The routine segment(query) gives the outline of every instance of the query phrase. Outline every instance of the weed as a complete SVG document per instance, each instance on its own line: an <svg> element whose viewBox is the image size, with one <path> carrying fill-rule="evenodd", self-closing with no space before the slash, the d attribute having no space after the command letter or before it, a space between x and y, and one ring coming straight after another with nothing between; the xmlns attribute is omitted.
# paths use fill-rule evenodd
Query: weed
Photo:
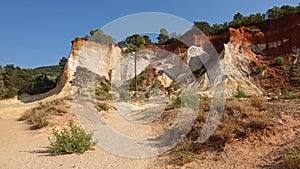
<svg viewBox="0 0 300 169"><path fill-rule="evenodd" d="M97 103L97 107L96 107L98 111L107 111L111 108L110 107L107 103L102 102L98 102L100 103Z"/></svg>
<svg viewBox="0 0 300 169"><path fill-rule="evenodd" d="M284 64L284 59L283 58L279 56L279 57L276 58L274 62L275 65L278 66L283 66Z"/></svg>
<svg viewBox="0 0 300 169"><path fill-rule="evenodd" d="M284 158L285 163L288 168L291 169L295 169L300 168L300 152L299 150L291 149L290 148L289 152L285 153Z"/></svg>
<svg viewBox="0 0 300 169"><path fill-rule="evenodd" d="M257 66L255 70L255 73L258 74L262 73L267 67L266 65L259 65L261 66Z"/></svg>
<svg viewBox="0 0 300 169"><path fill-rule="evenodd" d="M247 98L247 95L243 92L245 91L241 90L240 86L238 86L237 90L234 96L236 98Z"/></svg>

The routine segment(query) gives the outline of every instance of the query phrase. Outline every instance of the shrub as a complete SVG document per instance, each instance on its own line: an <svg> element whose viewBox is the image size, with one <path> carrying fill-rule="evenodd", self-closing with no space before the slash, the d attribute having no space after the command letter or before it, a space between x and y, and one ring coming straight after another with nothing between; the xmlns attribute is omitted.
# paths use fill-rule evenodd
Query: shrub
<svg viewBox="0 0 300 169"><path fill-rule="evenodd" d="M294 150L292 150L290 151L284 155L284 160L286 164L286 166L290 169L294 169L299 168L300 164L300 151Z"/></svg>
<svg viewBox="0 0 300 169"><path fill-rule="evenodd" d="M172 104L171 104L167 106L167 110L168 110L181 107L182 106L186 106L196 108L197 105L198 107L200 102L199 97L199 95L191 93L187 93L183 94L179 96L174 97L172 100Z"/></svg>
<svg viewBox="0 0 300 169"><path fill-rule="evenodd" d="M255 70L255 73L258 74L262 73L266 68L268 66L264 65L259 65L261 66L257 66Z"/></svg>
<svg viewBox="0 0 300 169"><path fill-rule="evenodd" d="M184 147L180 146L182 147L177 147L172 151L170 153L171 158L170 159L170 163L180 166L182 166L187 163L193 161L193 154L192 152L188 150Z"/></svg>
<svg viewBox="0 0 300 169"><path fill-rule="evenodd" d="M39 110L39 107L36 107L26 111L25 113L20 116L18 120L21 121L27 120L34 125L32 127L35 129L39 129L44 127L48 125L49 124L46 118L46 115L48 115L44 112Z"/></svg>
<svg viewBox="0 0 300 169"><path fill-rule="evenodd" d="M288 90L284 89L282 92L283 96L289 96L290 94Z"/></svg>
<svg viewBox="0 0 300 169"><path fill-rule="evenodd" d="M55 155L66 154L79 153L81 154L89 150L93 150L93 148L96 144L96 142L92 141L92 133L88 134L81 128L77 126L72 122L74 121L70 121L69 124L69 129L65 128L61 131L60 132L54 128L52 132L53 136L53 138L48 137L50 144L48 147L52 152Z"/></svg>
<svg viewBox="0 0 300 169"><path fill-rule="evenodd" d="M188 106L193 107L198 106L200 101L199 99L199 95L198 94L190 93L186 93L182 95L181 96L181 100L184 106Z"/></svg>
<svg viewBox="0 0 300 169"><path fill-rule="evenodd" d="M67 106L63 100L64 99L56 99L58 100L53 100L45 103L39 102L37 106L28 110L20 116L18 120L22 121L26 120L32 124L32 128L35 129L39 129L49 125L49 123L52 124L51 121L52 120L51 117L54 116L62 116L67 113Z"/></svg>
<svg viewBox="0 0 300 169"><path fill-rule="evenodd" d="M107 103L101 102L99 103L98 103L96 108L97 108L98 111L107 111L111 108L110 107Z"/></svg>
<svg viewBox="0 0 300 169"><path fill-rule="evenodd" d="M237 91L234 96L236 98L247 98L247 96L240 88L240 86L238 86Z"/></svg>
<svg viewBox="0 0 300 169"><path fill-rule="evenodd" d="M179 108L181 105L181 97L177 96L174 98L173 98L172 102L173 100L172 104L172 107L177 108Z"/></svg>
<svg viewBox="0 0 300 169"><path fill-rule="evenodd" d="M281 57L277 57L275 60L275 64L276 66L280 66L284 65L284 59Z"/></svg>

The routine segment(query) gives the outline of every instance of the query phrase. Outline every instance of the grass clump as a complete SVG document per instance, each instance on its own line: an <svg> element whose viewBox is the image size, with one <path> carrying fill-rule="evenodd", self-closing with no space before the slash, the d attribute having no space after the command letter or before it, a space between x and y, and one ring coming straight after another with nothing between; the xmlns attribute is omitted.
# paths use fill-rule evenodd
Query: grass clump
<svg viewBox="0 0 300 169"><path fill-rule="evenodd" d="M199 101L199 96L198 94L190 93L185 93L179 96L173 97L172 102L171 104L167 106L168 111L170 109L172 109L182 107L186 107L186 106L190 107L197 108L198 105L199 107L200 99Z"/></svg>
<svg viewBox="0 0 300 169"><path fill-rule="evenodd" d="M92 133L88 134L80 127L75 125L72 120L69 123L69 128L64 128L61 132L54 128L52 131L53 137L53 138L48 137L50 144L48 147L54 155L69 154L75 153L79 153L81 154L89 150L93 150L93 148L96 144L97 143L92 140Z"/></svg>
<svg viewBox="0 0 300 169"><path fill-rule="evenodd" d="M178 108L181 107L181 97L177 96L173 98L172 101L172 106L170 107L174 108Z"/></svg>
<svg viewBox="0 0 300 169"><path fill-rule="evenodd" d="M48 126L51 122L51 117L56 116L62 116L66 114L67 114L67 108L65 103L62 98L57 100L55 100L43 103L41 102L39 102L38 106L35 107L28 110L23 114L20 116L18 120L21 121L27 120L31 125L32 123L32 129L39 129Z"/></svg>
<svg viewBox="0 0 300 169"><path fill-rule="evenodd" d="M278 66L283 66L284 64L284 59L283 58L279 56L279 57L276 58L274 62L275 65Z"/></svg>
<svg viewBox="0 0 300 169"><path fill-rule="evenodd" d="M111 108L107 103L103 102L99 102L99 104L98 102L96 107L98 111L107 111Z"/></svg>
<svg viewBox="0 0 300 169"><path fill-rule="evenodd" d="M230 99L226 101L226 105L220 121L217 126L216 130L215 130L208 140L203 143L199 143L199 138L201 135L201 131L206 123L207 118L208 119L211 107L211 99L202 99L199 106L200 108L197 117L196 121L191 130L181 142L169 152L170 159L169 163L173 165L178 165L180 166L191 161L195 160L198 156L204 152L211 151L218 151L216 152L224 151L225 146L233 141L238 140L243 140L249 137L250 139L261 137L269 132L275 124L272 115L266 111L267 109L267 100L262 98L248 98L243 100L237 99Z"/></svg>
<svg viewBox="0 0 300 169"><path fill-rule="evenodd" d="M255 70L255 73L258 74L262 73L267 67L266 65L259 65L261 66L257 66Z"/></svg>
<svg viewBox="0 0 300 169"><path fill-rule="evenodd" d="M237 90L234 96L236 98L247 98L247 96L244 92L240 87L239 85L237 89Z"/></svg>
<svg viewBox="0 0 300 169"><path fill-rule="evenodd" d="M176 147L175 150L173 150L170 154L171 160L170 158L170 163L174 165L178 165L181 166L194 160L193 157L193 153L189 150L188 150L184 147Z"/></svg>
<svg viewBox="0 0 300 169"><path fill-rule="evenodd" d="M286 89L285 88L282 92L283 96L288 97L286 96L290 96L290 94L288 90Z"/></svg>
<svg viewBox="0 0 300 169"><path fill-rule="evenodd" d="M291 149L289 152L285 153L284 158L285 163L287 167L287 168L292 169L296 169L300 168L300 152L299 150Z"/></svg>

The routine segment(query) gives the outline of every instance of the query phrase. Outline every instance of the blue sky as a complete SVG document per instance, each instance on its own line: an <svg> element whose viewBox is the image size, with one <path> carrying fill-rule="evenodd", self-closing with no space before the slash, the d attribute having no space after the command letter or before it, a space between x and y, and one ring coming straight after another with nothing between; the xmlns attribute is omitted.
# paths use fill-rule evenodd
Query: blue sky
<svg viewBox="0 0 300 169"><path fill-rule="evenodd" d="M107 1L95 0L38 0L22 0L18 1L14 0L6 1L2 0L0 4L0 65L13 64L26 68L31 68L44 65L53 65L58 63L59 59L63 56L68 56L71 45L70 41L76 37L80 37L88 34L91 29L99 28L114 20L127 15L143 12L161 12L171 14L185 19L191 22L196 21L206 21L210 23L220 23L231 20L233 15L237 12L247 15L252 13L263 12L276 5L280 6L284 4L295 5L299 3L297 0L262 0L258 1L252 0L232 0L228 1L214 0L203 1L199 0L129 0L117 1L111 0Z"/></svg>

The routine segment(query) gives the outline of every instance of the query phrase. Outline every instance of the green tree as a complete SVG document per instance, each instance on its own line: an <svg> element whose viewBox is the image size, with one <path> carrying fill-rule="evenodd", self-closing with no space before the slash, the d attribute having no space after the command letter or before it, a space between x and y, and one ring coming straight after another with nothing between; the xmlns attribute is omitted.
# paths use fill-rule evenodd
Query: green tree
<svg viewBox="0 0 300 169"><path fill-rule="evenodd" d="M281 11L279 7L275 6L272 8L267 10L266 15L268 19L275 19L281 16Z"/></svg>
<svg viewBox="0 0 300 169"><path fill-rule="evenodd" d="M91 38L90 36L89 40L98 42L102 44L114 44L114 40L111 36L104 33L103 30L99 29L95 29L97 30L91 30L90 32Z"/></svg>
<svg viewBox="0 0 300 169"><path fill-rule="evenodd" d="M233 21L230 22L230 26L231 26L235 28L236 28L242 25L244 21L244 18L242 14L238 12L238 13L235 14L233 18Z"/></svg>
<svg viewBox="0 0 300 169"><path fill-rule="evenodd" d="M149 36L148 35L144 35L143 37L145 41L145 45L149 45L153 43L152 42Z"/></svg>
<svg viewBox="0 0 300 169"><path fill-rule="evenodd" d="M59 65L64 67L64 66L66 63L68 59L66 57L62 57L59 62Z"/></svg>
<svg viewBox="0 0 300 169"><path fill-rule="evenodd" d="M212 34L217 34L223 29L223 25L221 24L213 24L211 30Z"/></svg>
<svg viewBox="0 0 300 169"><path fill-rule="evenodd" d="M137 51L141 49L145 46L146 42L144 38L140 35L139 34L136 34L126 37L125 41L122 41L117 44L121 47L127 47L127 51Z"/></svg>
<svg viewBox="0 0 300 169"><path fill-rule="evenodd" d="M282 5L280 9L281 11L281 15L284 15L282 16L292 14L297 12L297 8L295 7L294 7L287 5L283 5L283 7Z"/></svg>
<svg viewBox="0 0 300 169"><path fill-rule="evenodd" d="M164 28L162 28L161 30L160 28L160 33L157 38L158 39L158 43L161 44L165 44L169 39L169 35L168 31Z"/></svg>
<svg viewBox="0 0 300 169"><path fill-rule="evenodd" d="M49 79L45 73L41 74L43 75L37 77L35 81L35 84L33 88L32 93L29 94L37 94L46 92L52 89L56 86L56 83L50 80Z"/></svg>
<svg viewBox="0 0 300 169"><path fill-rule="evenodd" d="M19 67L15 68L13 64L9 64L4 67L3 76L3 80L6 91L5 95L3 96L6 98L8 98L16 96L18 93L18 89L16 85L17 83L18 78L17 69L21 69Z"/></svg>
<svg viewBox="0 0 300 169"><path fill-rule="evenodd" d="M264 19L262 15L260 14L262 13L255 13L257 14L252 14L247 17L244 17L244 24L246 25L260 22L264 21Z"/></svg>
<svg viewBox="0 0 300 169"><path fill-rule="evenodd" d="M207 22L201 21L203 22L194 22L194 26L201 30L204 34L209 35L213 34L212 33L212 30L210 24Z"/></svg>
<svg viewBox="0 0 300 169"><path fill-rule="evenodd" d="M33 89L34 84L35 86L35 78L33 73L32 75L32 70L26 69L17 69L17 79L15 83L16 83L15 85L18 90L18 94L25 93L30 93Z"/></svg>
<svg viewBox="0 0 300 169"><path fill-rule="evenodd" d="M0 66L0 99L2 99L5 95L5 91L3 77L3 73L2 66Z"/></svg>

